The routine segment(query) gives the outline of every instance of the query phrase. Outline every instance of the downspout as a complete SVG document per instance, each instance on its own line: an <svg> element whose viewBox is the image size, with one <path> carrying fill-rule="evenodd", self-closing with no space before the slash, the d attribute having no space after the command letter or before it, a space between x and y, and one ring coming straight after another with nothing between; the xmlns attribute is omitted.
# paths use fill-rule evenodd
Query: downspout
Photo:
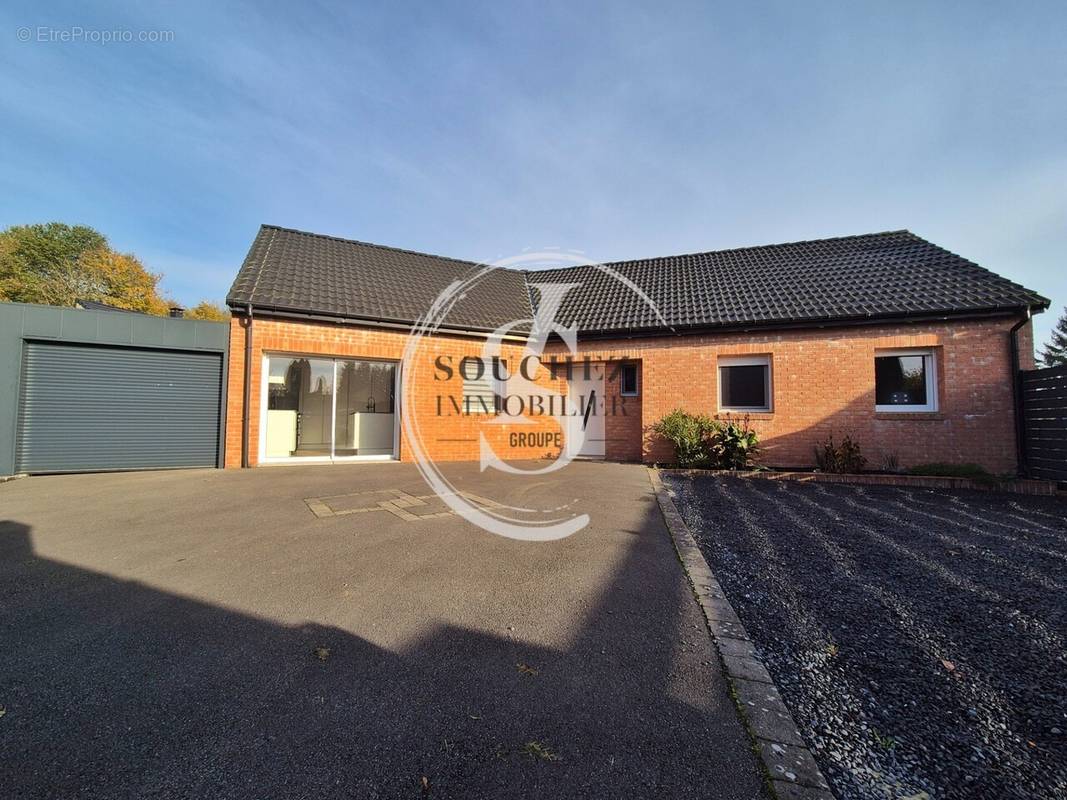
<svg viewBox="0 0 1067 800"><path fill-rule="evenodd" d="M1017 462L1017 473L1024 478L1028 474L1025 443L1025 434L1019 349L1017 332L1032 319L1031 308L1027 306L1025 312L1025 316L1012 327L1009 332L1009 337L1011 361L1011 371L1015 420L1015 435Z"/></svg>
<svg viewBox="0 0 1067 800"><path fill-rule="evenodd" d="M252 342L253 312L251 304L246 304L246 316L244 344L244 375L243 398L242 427L242 468L249 468L250 398L252 353Z"/></svg>

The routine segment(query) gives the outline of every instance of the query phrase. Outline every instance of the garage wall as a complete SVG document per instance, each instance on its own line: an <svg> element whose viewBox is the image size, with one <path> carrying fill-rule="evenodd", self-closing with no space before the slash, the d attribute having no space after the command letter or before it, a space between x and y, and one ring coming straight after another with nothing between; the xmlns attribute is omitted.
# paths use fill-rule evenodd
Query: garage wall
<svg viewBox="0 0 1067 800"><path fill-rule="evenodd" d="M150 316L132 313L97 311L0 302L0 475L12 474L15 468L17 419L24 348L27 341L56 342L123 346L222 354L224 376L228 367L229 325L221 323ZM225 397L220 407L225 408Z"/></svg>

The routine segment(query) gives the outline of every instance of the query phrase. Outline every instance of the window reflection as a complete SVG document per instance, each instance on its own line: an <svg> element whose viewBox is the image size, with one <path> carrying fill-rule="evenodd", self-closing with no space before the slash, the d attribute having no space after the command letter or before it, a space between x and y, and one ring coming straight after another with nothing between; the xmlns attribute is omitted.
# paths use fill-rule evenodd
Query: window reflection
<svg viewBox="0 0 1067 800"><path fill-rule="evenodd" d="M269 367L266 430L266 456L271 457L328 457L331 451L330 430L333 399L333 361L324 359L292 358L271 358L267 361Z"/></svg>
<svg viewBox="0 0 1067 800"><path fill-rule="evenodd" d="M338 391L334 429L336 456L374 455L391 455L394 450L394 407L395 365L390 363L356 360L337 361L338 379Z"/></svg>
<svg viewBox="0 0 1067 800"><path fill-rule="evenodd" d="M391 456L395 449L395 364L372 361L273 356L268 358L265 453L267 458L320 458L362 456Z"/></svg>
<svg viewBox="0 0 1067 800"><path fill-rule="evenodd" d="M925 406L928 402L928 395L926 373L926 355L903 355L901 356L884 356L875 358L876 376L876 405L907 406Z"/></svg>

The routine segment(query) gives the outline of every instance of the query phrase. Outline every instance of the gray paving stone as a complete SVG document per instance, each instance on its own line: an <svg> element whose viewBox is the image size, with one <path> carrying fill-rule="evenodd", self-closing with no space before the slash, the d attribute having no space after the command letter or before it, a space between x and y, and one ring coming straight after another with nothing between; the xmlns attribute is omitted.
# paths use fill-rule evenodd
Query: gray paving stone
<svg viewBox="0 0 1067 800"><path fill-rule="evenodd" d="M700 588L705 591L710 599L717 600L726 601L727 599L724 592L719 584L716 582L714 583Z"/></svg>
<svg viewBox="0 0 1067 800"><path fill-rule="evenodd" d="M722 659L727 672L730 677L762 683L773 684L773 680L763 665L758 661L748 658L741 658L723 655Z"/></svg>
<svg viewBox="0 0 1067 800"><path fill-rule="evenodd" d="M740 623L732 623L712 618L708 618L708 624L715 638L722 637L748 640L749 638L745 629Z"/></svg>
<svg viewBox="0 0 1067 800"><path fill-rule="evenodd" d="M709 619L715 619L724 622L740 625L741 623L733 608L730 603L724 600L718 600L701 596L698 598L702 608Z"/></svg>
<svg viewBox="0 0 1067 800"><path fill-rule="evenodd" d="M785 781L771 780L772 791L779 800L835 800L834 796L827 790L799 785Z"/></svg>
<svg viewBox="0 0 1067 800"><path fill-rule="evenodd" d="M805 744L798 731L787 708L773 685L735 678L731 678L743 712L746 717L755 736L760 739L803 747Z"/></svg>
<svg viewBox="0 0 1067 800"><path fill-rule="evenodd" d="M809 750L776 742L762 741L760 745L760 754L772 779L820 789L829 790L829 787Z"/></svg>
<svg viewBox="0 0 1067 800"><path fill-rule="evenodd" d="M757 659L757 653L754 645L748 640L728 638L720 638L714 641L720 653L723 657L730 656L740 658Z"/></svg>

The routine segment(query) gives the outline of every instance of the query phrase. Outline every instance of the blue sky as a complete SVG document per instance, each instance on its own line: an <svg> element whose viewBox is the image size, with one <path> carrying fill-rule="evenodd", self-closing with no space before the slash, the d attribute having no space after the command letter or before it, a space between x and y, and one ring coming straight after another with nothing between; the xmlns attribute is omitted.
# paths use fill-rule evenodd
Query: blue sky
<svg viewBox="0 0 1067 800"><path fill-rule="evenodd" d="M1067 299L1067 4L1049 3L498 3L52 3L5 3L0 13L0 225L56 220L93 225L165 276L164 288L180 300L222 299L260 223L265 222L477 260L555 245L610 260L906 228L1049 296L1057 313ZM38 41L39 29L173 30L170 43ZM1055 312L1038 321L1041 338L1054 320Z"/></svg>

